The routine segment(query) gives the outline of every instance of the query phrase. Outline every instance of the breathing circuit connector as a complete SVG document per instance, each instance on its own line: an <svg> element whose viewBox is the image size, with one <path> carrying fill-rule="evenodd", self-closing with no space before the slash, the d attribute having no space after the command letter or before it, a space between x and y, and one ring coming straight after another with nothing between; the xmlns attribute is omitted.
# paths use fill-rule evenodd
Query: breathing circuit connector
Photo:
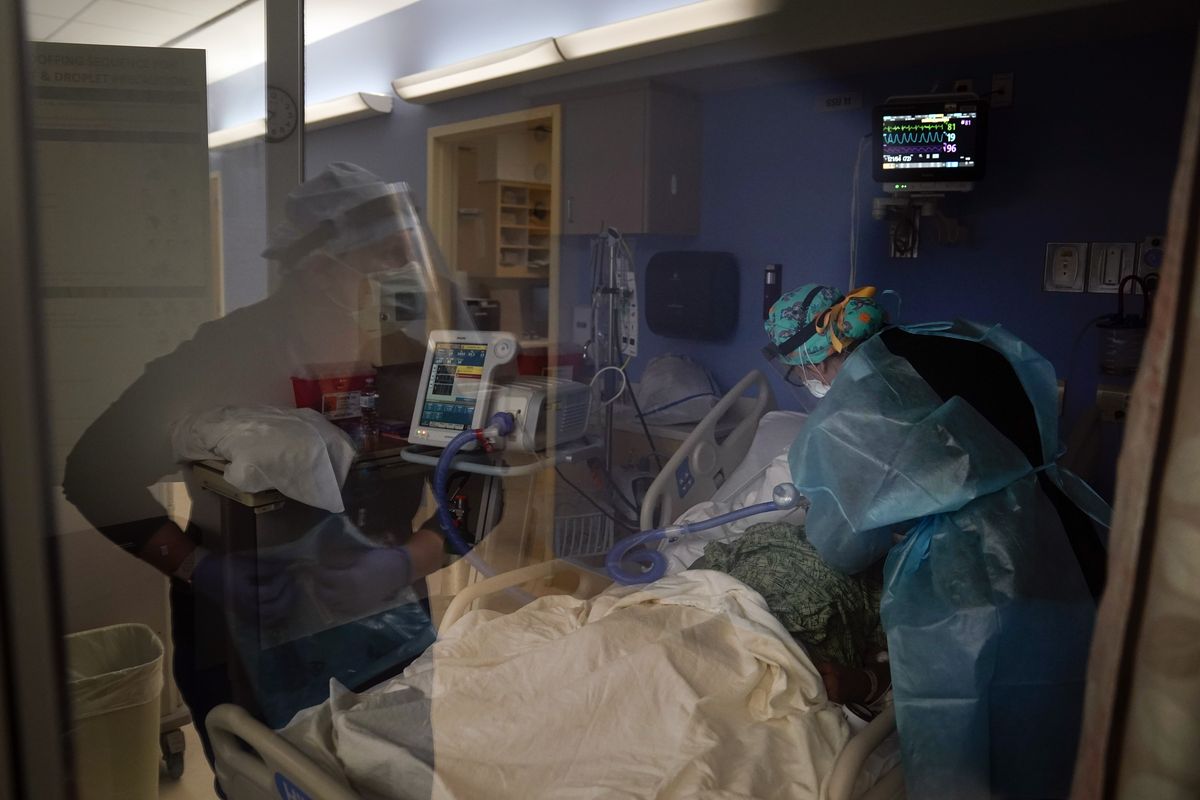
<svg viewBox="0 0 1200 800"><path fill-rule="evenodd" d="M488 420L488 425L484 430L484 437L493 442L498 439L505 437L511 434L515 428L515 418L513 414L508 412L497 412Z"/></svg>

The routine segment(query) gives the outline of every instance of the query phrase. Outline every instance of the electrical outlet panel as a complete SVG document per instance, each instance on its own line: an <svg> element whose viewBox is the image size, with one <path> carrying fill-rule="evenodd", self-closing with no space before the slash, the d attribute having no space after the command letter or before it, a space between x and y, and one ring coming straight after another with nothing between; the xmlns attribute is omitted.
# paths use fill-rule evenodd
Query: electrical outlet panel
<svg viewBox="0 0 1200 800"><path fill-rule="evenodd" d="M1145 237L1138 247L1137 252L1136 274L1148 282L1157 283L1158 274L1163 264L1164 257L1165 239L1162 235ZM1157 287L1151 284L1151 291ZM1136 291L1140 293L1140 288Z"/></svg>
<svg viewBox="0 0 1200 800"><path fill-rule="evenodd" d="M1134 243L1106 242L1094 242L1089 245L1089 261L1087 291L1095 293L1117 293L1121 280L1136 273L1136 247Z"/></svg>
<svg viewBox="0 0 1200 800"><path fill-rule="evenodd" d="M1013 73L997 73L992 76L991 91L988 99L990 108L1010 107L1013 103L1013 94L1014 88Z"/></svg>
<svg viewBox="0 0 1200 800"><path fill-rule="evenodd" d="M1043 286L1046 291L1059 292L1083 292L1085 288L1088 246L1086 242L1050 242L1046 247L1044 278Z"/></svg>

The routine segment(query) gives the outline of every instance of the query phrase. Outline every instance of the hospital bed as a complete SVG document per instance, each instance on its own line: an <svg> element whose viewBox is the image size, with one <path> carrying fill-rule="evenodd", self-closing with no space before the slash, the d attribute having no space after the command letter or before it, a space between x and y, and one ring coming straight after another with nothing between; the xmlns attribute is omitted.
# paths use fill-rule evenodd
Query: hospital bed
<svg viewBox="0 0 1200 800"><path fill-rule="evenodd" d="M641 527L652 528L656 520L672 520L702 504L722 506L754 492L756 482L773 481L780 464L782 431L799 431L804 415L775 411L774 396L764 375L753 370L722 398L669 459L649 489L641 513ZM271 798L326 800L362 800L341 778L330 775L300 750L239 707L227 704L217 707L205 721L214 746L217 774L230 800L267 800ZM822 791L825 800L851 800L861 772L873 776L872 784L858 796L864 800L886 800L904 797L903 778L896 752L894 712L890 707L852 735L838 757ZM516 586L544 583L563 573L578 573L579 579L574 595L581 597L593 596L609 582L569 561L555 560L529 565L470 584L454 597L441 620L440 628L448 629L482 598ZM666 543L664 550L684 548L673 557L680 565L693 557L697 543Z"/></svg>

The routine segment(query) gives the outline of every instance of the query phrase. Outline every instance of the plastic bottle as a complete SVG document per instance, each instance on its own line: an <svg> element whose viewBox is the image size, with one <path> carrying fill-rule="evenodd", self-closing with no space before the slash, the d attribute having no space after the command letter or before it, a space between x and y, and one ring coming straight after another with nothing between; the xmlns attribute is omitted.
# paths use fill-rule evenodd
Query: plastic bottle
<svg viewBox="0 0 1200 800"><path fill-rule="evenodd" d="M374 376L368 376L360 395L360 404L363 438L366 445L371 446L377 441L378 433L378 404L379 394L375 384Z"/></svg>

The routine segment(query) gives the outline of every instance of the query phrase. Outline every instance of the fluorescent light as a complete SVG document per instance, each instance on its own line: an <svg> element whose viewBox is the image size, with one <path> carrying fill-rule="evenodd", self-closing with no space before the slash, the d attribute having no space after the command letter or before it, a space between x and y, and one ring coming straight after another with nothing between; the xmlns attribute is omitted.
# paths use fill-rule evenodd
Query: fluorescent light
<svg viewBox="0 0 1200 800"><path fill-rule="evenodd" d="M305 107L305 131L311 131L391 112L393 101L392 97L384 94L359 92ZM258 119L244 124L210 133L208 139L209 149L216 149L264 137L266 133L265 119Z"/></svg>
<svg viewBox="0 0 1200 800"><path fill-rule="evenodd" d="M208 139L209 149L216 149L258 138L263 138L266 133L265 117L244 124L216 131L209 134Z"/></svg>
<svg viewBox="0 0 1200 800"><path fill-rule="evenodd" d="M333 125L346 123L372 116L391 113L393 102L392 96L383 94L359 92L332 100L305 106L305 127L306 131L319 129Z"/></svg>
<svg viewBox="0 0 1200 800"><path fill-rule="evenodd" d="M404 100L434 100L449 97L465 87L485 82L490 82L532 70L560 63L563 59L556 46L554 39L548 38L539 41L488 54L443 67L399 78L393 81L393 89Z"/></svg>
<svg viewBox="0 0 1200 800"><path fill-rule="evenodd" d="M578 59L694 33L725 27L750 20L773 12L780 7L779 0L704 0L699 2L585 30L559 37L555 41L564 58L568 60Z"/></svg>

